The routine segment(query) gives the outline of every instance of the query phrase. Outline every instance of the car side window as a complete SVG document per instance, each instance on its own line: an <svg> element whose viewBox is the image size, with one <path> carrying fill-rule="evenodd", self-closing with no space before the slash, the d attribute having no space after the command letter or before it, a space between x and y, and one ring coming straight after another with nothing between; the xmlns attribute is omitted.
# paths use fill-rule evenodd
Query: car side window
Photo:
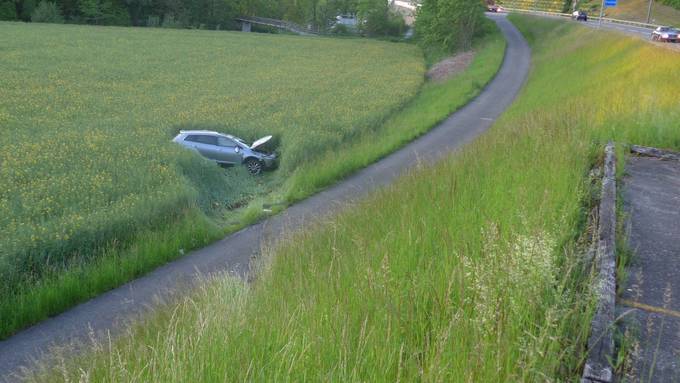
<svg viewBox="0 0 680 383"><path fill-rule="evenodd" d="M205 135L198 135L193 137L195 137L195 138L194 142L211 145L217 145L217 137Z"/></svg>
<svg viewBox="0 0 680 383"><path fill-rule="evenodd" d="M236 145L233 141L224 137L217 137L217 145L221 147L235 147Z"/></svg>

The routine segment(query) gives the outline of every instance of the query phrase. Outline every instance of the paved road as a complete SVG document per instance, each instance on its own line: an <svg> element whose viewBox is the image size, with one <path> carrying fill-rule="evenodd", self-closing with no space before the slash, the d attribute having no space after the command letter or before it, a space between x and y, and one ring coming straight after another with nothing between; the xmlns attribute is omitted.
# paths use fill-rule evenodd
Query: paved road
<svg viewBox="0 0 680 383"><path fill-rule="evenodd" d="M669 43L652 41L651 36L652 30L647 28L625 25L606 22L601 23L601 28L624 33L632 36L636 36L648 41L653 44L662 47L670 49L680 50L680 43ZM587 26L594 28L599 28L597 21L591 21L593 22L588 22Z"/></svg>
<svg viewBox="0 0 680 383"><path fill-rule="evenodd" d="M623 189L624 208L628 215L629 235L629 244L634 253L633 260L627 270L629 276L617 308L619 314L635 308L623 323L638 339L631 349L632 369L628 374L629 382L680 382L680 161L664 161L656 158L642 157L631 157L627 162Z"/></svg>
<svg viewBox="0 0 680 383"><path fill-rule="evenodd" d="M492 16L493 20L498 24L508 42L505 60L497 75L478 97L425 135L398 151L332 187L290 207L283 213L231 235L215 243L159 268L145 276L80 305L60 315L36 325L0 343L0 381L17 380L14 374L19 367L44 356L52 345L75 344L87 340L90 333L102 340L108 330L115 336L125 328L126 324L152 309L160 296L166 297L179 293L195 282L197 275L228 271L243 276L247 275L250 259L257 255L263 244L269 244L294 230L298 230L306 224L325 216L368 192L391 182L418 161L434 160L470 142L490 127L493 122L513 101L525 82L530 66L530 49L518 30L503 16Z"/></svg>
<svg viewBox="0 0 680 383"><path fill-rule="evenodd" d="M652 30L648 28L630 25L620 24L609 22L604 21L600 23L596 20L592 20L581 24L594 28L607 29L617 31L651 40L651 34Z"/></svg>

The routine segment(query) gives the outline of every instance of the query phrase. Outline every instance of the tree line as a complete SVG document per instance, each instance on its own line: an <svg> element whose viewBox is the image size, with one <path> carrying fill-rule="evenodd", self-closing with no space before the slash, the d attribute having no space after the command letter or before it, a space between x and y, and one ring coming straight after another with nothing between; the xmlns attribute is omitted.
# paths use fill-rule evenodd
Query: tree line
<svg viewBox="0 0 680 383"><path fill-rule="evenodd" d="M389 35L402 35L406 29L402 16L391 8L388 0L0 0L0 20L8 20L105 25L216 29L237 29L238 25L235 19L240 16L259 16L285 20L321 30L332 31L336 15L351 15L357 17L359 30L364 34L372 36ZM460 46L469 45L472 36L477 34L483 22L483 7L480 0L422 0L418 10L416 30L426 44L442 45L450 50Z"/></svg>
<svg viewBox="0 0 680 383"><path fill-rule="evenodd" d="M370 28L376 32L382 32L383 25L394 18L386 1L380 0L0 0L0 20L8 20L105 25L219 29L234 29L238 27L234 18L241 16L259 16L285 20L320 29L329 28L337 15L359 15L370 21Z"/></svg>
<svg viewBox="0 0 680 383"><path fill-rule="evenodd" d="M289 21L326 32L343 32L342 25L333 25L337 15L350 15L357 18L359 33L370 36L403 36L407 28L401 15L390 6L391 0L0 0L0 20L105 25L213 29L239 29L236 17L251 16L267 17ZM449 51L469 48L476 36L484 34L490 22L484 18L485 0L411 0L417 7L415 28L417 40L423 45ZM680 0L661 0L669 2Z"/></svg>

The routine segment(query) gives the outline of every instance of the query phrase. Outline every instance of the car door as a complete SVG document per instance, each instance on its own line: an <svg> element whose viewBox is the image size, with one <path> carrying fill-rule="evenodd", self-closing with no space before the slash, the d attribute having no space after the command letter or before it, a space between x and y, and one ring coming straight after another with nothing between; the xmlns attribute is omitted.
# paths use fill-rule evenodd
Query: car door
<svg viewBox="0 0 680 383"><path fill-rule="evenodd" d="M187 141L191 141L191 146L197 150L200 154L207 158L214 160L219 160L219 153L217 143L217 137L208 135L192 135L187 137Z"/></svg>
<svg viewBox="0 0 680 383"><path fill-rule="evenodd" d="M217 137L217 143L219 148L221 161L226 163L233 164L239 164L242 162L241 149L239 145L231 139L224 137Z"/></svg>

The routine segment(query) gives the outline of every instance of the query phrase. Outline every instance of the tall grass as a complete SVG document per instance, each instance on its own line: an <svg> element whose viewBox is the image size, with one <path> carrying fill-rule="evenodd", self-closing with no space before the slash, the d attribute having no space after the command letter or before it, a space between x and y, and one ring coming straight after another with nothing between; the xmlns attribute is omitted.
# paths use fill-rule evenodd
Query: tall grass
<svg viewBox="0 0 680 383"><path fill-rule="evenodd" d="M7 336L24 327L60 313L76 304L130 281L148 271L182 255L190 249L206 244L219 238L224 232L195 209L188 209L180 214L174 219L151 230L145 230L137 233L131 243L111 243L97 250L87 259L78 259L60 267L53 267L44 271L40 278L32 281L22 281L12 286L12 292L4 295L0 302L0 336Z"/></svg>
<svg viewBox="0 0 680 383"><path fill-rule="evenodd" d="M497 382L578 380L593 307L575 240L582 231L590 197L587 173L606 140L680 148L680 111L675 93L680 84L676 53L655 48L639 40L554 21L512 15L512 19L530 39L534 55L532 73L521 97L489 132L459 153L434 166L412 173L316 229L301 234L271 252L254 284L248 285L226 278L218 279L133 330L129 336L111 344L98 344L96 355L65 363L60 374L37 374L37 380L140 381L398 381Z"/></svg>

